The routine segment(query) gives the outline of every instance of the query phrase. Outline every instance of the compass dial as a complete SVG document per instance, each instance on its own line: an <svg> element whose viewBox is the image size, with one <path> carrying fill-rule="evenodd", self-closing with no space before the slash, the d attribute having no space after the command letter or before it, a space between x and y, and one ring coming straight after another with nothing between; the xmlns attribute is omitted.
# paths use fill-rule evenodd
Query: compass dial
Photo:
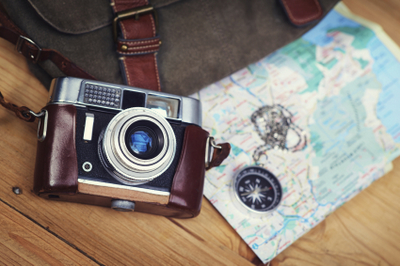
<svg viewBox="0 0 400 266"><path fill-rule="evenodd" d="M236 197L245 208L254 212L262 213L270 211L276 208L279 204L282 198L282 188L278 179L274 175L264 168L257 166L250 166L241 170L236 177L234 182L234 186Z"/></svg>

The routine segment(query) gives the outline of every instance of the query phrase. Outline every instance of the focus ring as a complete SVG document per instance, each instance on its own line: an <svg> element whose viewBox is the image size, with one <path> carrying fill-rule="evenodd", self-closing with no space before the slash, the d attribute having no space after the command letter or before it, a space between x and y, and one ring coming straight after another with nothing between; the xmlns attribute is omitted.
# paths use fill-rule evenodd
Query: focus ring
<svg viewBox="0 0 400 266"><path fill-rule="evenodd" d="M147 108L130 108L118 113L109 123L105 131L102 143L102 153L108 163L107 171L114 177L122 183L133 184L144 183L152 180L166 171L171 164L175 156L176 150L176 141L174 132L168 121L163 117ZM136 155L127 144L127 134L131 134L132 128L135 129L135 125L148 124L157 129L157 136L163 139L159 142L162 147L155 153L153 157L143 159Z"/></svg>

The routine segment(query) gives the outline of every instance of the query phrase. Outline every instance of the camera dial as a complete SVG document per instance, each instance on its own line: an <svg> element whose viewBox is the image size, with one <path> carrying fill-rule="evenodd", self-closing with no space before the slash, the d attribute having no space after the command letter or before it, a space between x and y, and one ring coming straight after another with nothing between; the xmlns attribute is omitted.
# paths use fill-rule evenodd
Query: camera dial
<svg viewBox="0 0 400 266"><path fill-rule="evenodd" d="M121 111L111 120L106 129L102 141L98 144L101 145L100 156L107 171L115 178L121 182L127 184L141 184L152 180L163 173L171 164L175 156L176 148L176 142L175 135L171 126L165 118L150 109L136 107Z"/></svg>

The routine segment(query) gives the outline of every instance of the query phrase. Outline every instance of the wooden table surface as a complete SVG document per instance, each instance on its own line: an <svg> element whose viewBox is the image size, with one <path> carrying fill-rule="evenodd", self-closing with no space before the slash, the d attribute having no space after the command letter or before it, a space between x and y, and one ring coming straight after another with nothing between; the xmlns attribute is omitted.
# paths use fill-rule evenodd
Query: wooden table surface
<svg viewBox="0 0 400 266"><path fill-rule="evenodd" d="M36 152L36 123L27 123L18 119L10 112L0 107L0 265L97 265L242 265L261 264L254 254L205 198L203 202L202 212L197 218L185 220L162 217L139 213L121 213L106 208L70 203L47 201L32 194L34 165ZM400 158L394 161L394 169L340 208L275 258L270 265L400 265ZM46 103L47 91L41 84L28 70L25 59L15 52L15 47L0 38L0 90L8 100L20 105L26 105L38 112ZM345 4L355 13L380 24L392 39L400 46L400 0L344 0ZM22 189L22 194L16 195L12 190L13 186Z"/></svg>

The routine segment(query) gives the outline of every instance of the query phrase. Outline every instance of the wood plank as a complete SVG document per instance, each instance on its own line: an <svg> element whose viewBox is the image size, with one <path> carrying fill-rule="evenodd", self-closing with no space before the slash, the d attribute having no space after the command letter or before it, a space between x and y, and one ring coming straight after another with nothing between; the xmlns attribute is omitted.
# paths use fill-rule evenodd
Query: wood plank
<svg viewBox="0 0 400 266"><path fill-rule="evenodd" d="M352 12L357 15L361 16L382 26L386 33L398 44L400 44L400 36L399 32L400 18L400 0L378 0L380 1L368 0L363 1L361 0L342 0Z"/></svg>
<svg viewBox="0 0 400 266"><path fill-rule="evenodd" d="M399 227L400 215L400 207L398 203L400 199L400 157L394 161L394 169L341 207L333 213L317 226L276 257L272 265L367 265L397 265L400 260L400 231Z"/></svg>
<svg viewBox="0 0 400 266"><path fill-rule="evenodd" d="M187 220L173 219L138 213L119 213L109 209L78 204L47 201L34 195L31 191L33 184L33 172L36 153L36 123L27 123L16 119L12 113L0 108L0 199L6 202L34 220L49 231L45 230L16 212L0 205L1 226L0 233L0 264L67 264L79 263L88 264L85 258L81 259L79 253L66 244L61 255L56 255L63 243L57 236L67 241L98 261L103 264L154 265L198 264L203 265L246 265L259 262L253 253L209 202L204 199L202 211L199 217ZM397 244L400 239L400 227L397 226L400 212L400 205L396 204L400 187L400 159L394 162L395 170L373 184L335 212L315 228L298 240L275 259L271 265L335 265L362 264L395 265L400 259L400 252ZM26 105L37 111L47 102L47 91L28 70L25 59L15 52L14 47L0 38L0 90L8 100L21 105ZM344 2L355 12L381 24L390 36L400 45L400 37L398 30L400 26L400 0L345 0ZM20 195L15 195L12 191L13 186L19 186L24 192ZM9 211L19 219L8 218L2 208Z"/></svg>
<svg viewBox="0 0 400 266"><path fill-rule="evenodd" d="M0 202L0 262L6 265L98 265L97 263L70 246L24 216L2 202Z"/></svg>

